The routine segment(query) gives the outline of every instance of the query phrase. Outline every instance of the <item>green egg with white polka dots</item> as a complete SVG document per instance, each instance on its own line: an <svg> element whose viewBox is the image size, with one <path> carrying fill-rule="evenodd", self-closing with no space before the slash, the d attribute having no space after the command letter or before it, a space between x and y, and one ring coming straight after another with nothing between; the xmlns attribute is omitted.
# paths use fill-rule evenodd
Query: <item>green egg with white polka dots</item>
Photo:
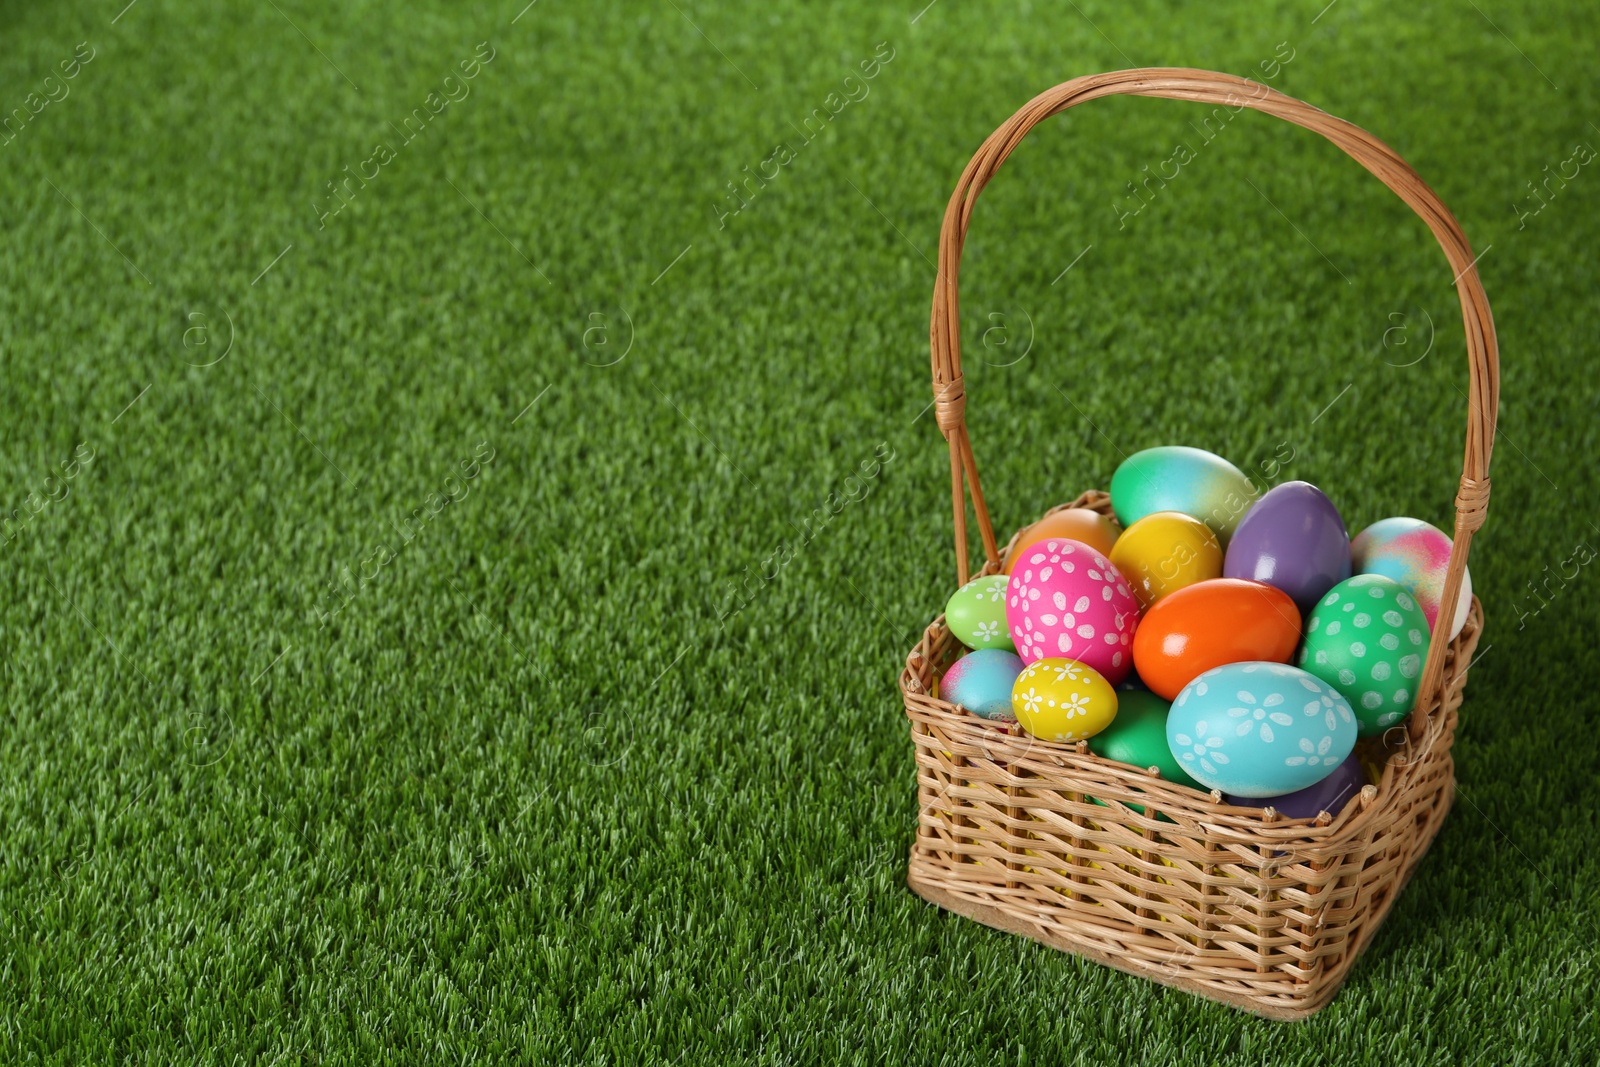
<svg viewBox="0 0 1600 1067"><path fill-rule="evenodd" d="M1005 599L1009 578L1005 573L977 578L962 587L951 596L946 609L946 622L953 635L969 648L1015 651L1013 640L1007 623Z"/></svg>
<svg viewBox="0 0 1600 1067"><path fill-rule="evenodd" d="M1361 737L1377 736L1403 720L1415 703L1429 637L1428 621L1414 596L1397 582L1378 574L1358 575L1336 585L1317 602L1306 622L1305 639L1297 665L1336 688L1354 708Z"/></svg>

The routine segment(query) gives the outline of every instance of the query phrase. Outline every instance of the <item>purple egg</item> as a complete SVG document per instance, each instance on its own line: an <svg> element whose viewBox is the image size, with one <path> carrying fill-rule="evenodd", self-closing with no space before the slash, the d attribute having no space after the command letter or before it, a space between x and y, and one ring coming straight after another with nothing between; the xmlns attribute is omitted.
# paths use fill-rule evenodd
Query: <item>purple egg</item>
<svg viewBox="0 0 1600 1067"><path fill-rule="evenodd" d="M1223 572L1224 577L1252 580L1272 585L1290 595L1305 616L1334 585L1353 575L1348 532L1335 506L1318 488L1304 481L1292 481L1276 486L1261 497L1240 522L1226 550Z"/></svg>
<svg viewBox="0 0 1600 1067"><path fill-rule="evenodd" d="M1263 808L1271 806L1286 818L1315 818L1322 810L1336 816L1349 801L1357 795L1366 783L1365 773L1357 755L1353 752L1324 779L1304 789L1274 797L1252 798L1225 795L1225 802L1230 805Z"/></svg>

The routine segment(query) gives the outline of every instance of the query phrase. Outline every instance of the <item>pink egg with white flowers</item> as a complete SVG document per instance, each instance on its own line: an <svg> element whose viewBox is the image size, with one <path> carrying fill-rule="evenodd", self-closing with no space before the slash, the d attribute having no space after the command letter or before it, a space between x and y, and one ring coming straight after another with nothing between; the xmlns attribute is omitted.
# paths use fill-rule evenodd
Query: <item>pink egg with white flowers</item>
<svg viewBox="0 0 1600 1067"><path fill-rule="evenodd" d="M1128 675L1132 666L1131 644L1139 619L1138 603L1128 582L1102 553L1077 540L1052 538L1027 548L1013 567L1007 589L1006 616L1018 654L1027 665L1045 658L1068 658L1092 667L1114 686Z"/></svg>

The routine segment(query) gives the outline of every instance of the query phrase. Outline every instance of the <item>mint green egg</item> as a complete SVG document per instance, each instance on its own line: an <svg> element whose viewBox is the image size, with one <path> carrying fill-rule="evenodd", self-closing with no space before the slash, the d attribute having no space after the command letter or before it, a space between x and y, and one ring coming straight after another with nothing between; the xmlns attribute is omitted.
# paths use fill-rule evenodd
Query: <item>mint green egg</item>
<svg viewBox="0 0 1600 1067"><path fill-rule="evenodd" d="M1224 458L1203 450L1184 446L1163 446L1140 451L1124 460L1113 475L1110 488L1113 510L1124 529L1153 512L1175 511L1201 520L1216 533L1224 546L1258 494L1255 486L1245 474Z"/></svg>
<svg viewBox="0 0 1600 1067"><path fill-rule="evenodd" d="M988 649L1015 651L1015 646L1006 620L1005 599L1009 576L1001 574L976 579L959 588L949 599L945 614L946 622L953 635L965 645L973 650Z"/></svg>

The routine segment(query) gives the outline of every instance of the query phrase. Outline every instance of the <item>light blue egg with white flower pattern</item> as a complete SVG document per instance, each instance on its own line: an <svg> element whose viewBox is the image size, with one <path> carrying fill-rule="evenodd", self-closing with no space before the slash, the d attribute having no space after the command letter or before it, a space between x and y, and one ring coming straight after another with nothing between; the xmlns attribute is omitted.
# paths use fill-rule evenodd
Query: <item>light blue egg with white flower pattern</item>
<svg viewBox="0 0 1600 1067"><path fill-rule="evenodd" d="M1351 753L1357 738L1357 719L1348 701L1332 686L1304 670L1277 662L1243 662L1224 665L1201 673L1180 691L1171 707L1166 726L1169 747L1186 772L1209 788L1249 798L1271 797L1307 788L1331 774Z"/></svg>

